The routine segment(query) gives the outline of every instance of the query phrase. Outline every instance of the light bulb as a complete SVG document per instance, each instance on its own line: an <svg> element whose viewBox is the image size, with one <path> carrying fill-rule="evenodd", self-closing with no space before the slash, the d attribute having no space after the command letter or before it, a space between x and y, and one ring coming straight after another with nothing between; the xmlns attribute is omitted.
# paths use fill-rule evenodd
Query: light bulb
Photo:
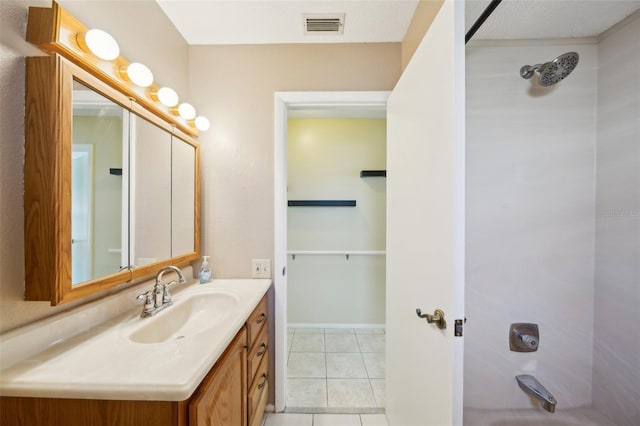
<svg viewBox="0 0 640 426"><path fill-rule="evenodd" d="M178 106L178 112L180 116L186 120L191 120L195 118L196 117L196 113L195 109L191 104L187 103L183 103Z"/></svg>
<svg viewBox="0 0 640 426"><path fill-rule="evenodd" d="M198 130L203 131L207 131L210 127L210 123L208 119L203 116L199 116L195 118L195 125Z"/></svg>
<svg viewBox="0 0 640 426"><path fill-rule="evenodd" d="M127 78L136 85L143 88L149 87L153 82L153 75L149 68L144 65L140 63L130 63L129 65L120 70L123 77Z"/></svg>
<svg viewBox="0 0 640 426"><path fill-rule="evenodd" d="M151 91L151 96L154 100L158 101L165 106L169 108L173 108L177 105L179 101L178 94L172 89L168 87L163 87L155 91Z"/></svg>
<svg viewBox="0 0 640 426"><path fill-rule="evenodd" d="M92 29L80 35L79 40L79 45L86 51L88 51L100 59L111 61L119 57L120 51L117 41L109 34L102 30L96 29Z"/></svg>

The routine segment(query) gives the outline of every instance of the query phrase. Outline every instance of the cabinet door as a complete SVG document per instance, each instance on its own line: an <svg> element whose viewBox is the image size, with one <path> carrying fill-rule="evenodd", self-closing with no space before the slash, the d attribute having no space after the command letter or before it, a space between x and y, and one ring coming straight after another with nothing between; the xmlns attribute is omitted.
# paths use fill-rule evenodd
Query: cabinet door
<svg viewBox="0 0 640 426"><path fill-rule="evenodd" d="M246 426L247 420L246 399L247 395L246 378L246 333L243 327L221 358L204 380L194 396L189 403L189 426Z"/></svg>

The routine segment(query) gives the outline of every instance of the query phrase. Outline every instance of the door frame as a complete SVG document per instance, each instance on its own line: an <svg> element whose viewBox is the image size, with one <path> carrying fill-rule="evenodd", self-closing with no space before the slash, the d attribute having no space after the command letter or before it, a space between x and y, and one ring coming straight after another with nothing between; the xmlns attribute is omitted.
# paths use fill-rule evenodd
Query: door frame
<svg viewBox="0 0 640 426"><path fill-rule="evenodd" d="M275 92L274 97L274 250L274 261L273 276L275 292L275 412L284 412L286 401L287 346L287 278L286 274L287 256L287 156L286 151L288 110L293 109L303 110L308 109L372 108L386 107L386 101L391 92L387 91L362 91L328 92L311 91L307 92Z"/></svg>

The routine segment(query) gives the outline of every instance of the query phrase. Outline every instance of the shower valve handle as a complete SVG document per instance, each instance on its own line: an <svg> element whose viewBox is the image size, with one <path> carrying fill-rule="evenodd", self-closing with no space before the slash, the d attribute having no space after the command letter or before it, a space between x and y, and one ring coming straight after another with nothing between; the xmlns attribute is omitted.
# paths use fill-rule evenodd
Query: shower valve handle
<svg viewBox="0 0 640 426"><path fill-rule="evenodd" d="M446 329L446 323L444 311L440 309L436 309L433 314L422 314L421 309L416 309L416 313L419 318L425 318L428 323L432 323L436 325L440 329Z"/></svg>

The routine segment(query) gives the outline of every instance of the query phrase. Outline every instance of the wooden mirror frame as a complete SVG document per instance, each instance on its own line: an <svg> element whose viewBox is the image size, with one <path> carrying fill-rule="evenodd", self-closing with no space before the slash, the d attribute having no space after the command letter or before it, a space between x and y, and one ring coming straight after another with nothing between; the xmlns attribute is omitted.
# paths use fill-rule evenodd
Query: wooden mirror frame
<svg viewBox="0 0 640 426"><path fill-rule="evenodd" d="M48 52L49 56L26 58L25 121L25 187L24 210L25 260L25 300L48 301L55 305L82 298L112 287L154 274L165 265L184 265L199 258L200 236L200 158L199 143L190 136L197 136L197 130L175 116L167 109L147 97L146 92L117 77L114 70L129 62L121 56L112 63L94 58L81 50L76 41L76 35L88 29L54 2L52 8L30 8L26 39ZM193 252L73 285L71 274L71 205L72 93L74 79L133 113L167 131L168 137L175 136L195 148L194 247Z"/></svg>

